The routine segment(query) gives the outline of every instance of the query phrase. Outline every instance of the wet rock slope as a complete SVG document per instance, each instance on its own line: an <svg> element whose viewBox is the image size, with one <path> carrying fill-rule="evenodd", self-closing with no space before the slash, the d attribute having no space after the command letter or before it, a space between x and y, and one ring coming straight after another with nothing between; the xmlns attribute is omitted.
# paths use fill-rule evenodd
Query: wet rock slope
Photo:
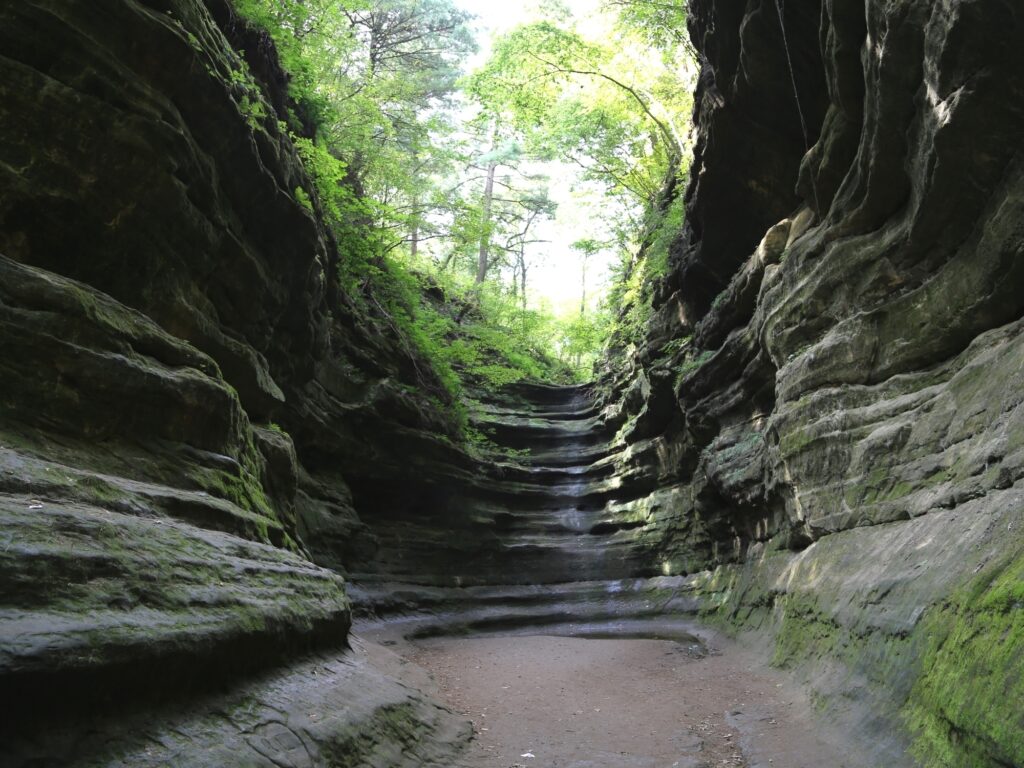
<svg viewBox="0 0 1024 768"><path fill-rule="evenodd" d="M375 559L375 572L353 572L351 592L359 611L411 636L472 631L554 631L578 635L608 631L642 632L642 626L632 620L666 616L685 603L680 591L686 581L680 577L664 577L653 559L653 550L642 533L652 527L647 492L652 486L621 471L623 442L613 440L591 388L519 384L486 399L476 423L492 440L492 459L479 462L480 479L458 503L472 510L470 536L477 540L474 557L449 559L440 567L423 568L423 562L411 557L394 561ZM377 536L396 552L408 554L416 547L402 544L419 535L415 527L391 522Z"/></svg>

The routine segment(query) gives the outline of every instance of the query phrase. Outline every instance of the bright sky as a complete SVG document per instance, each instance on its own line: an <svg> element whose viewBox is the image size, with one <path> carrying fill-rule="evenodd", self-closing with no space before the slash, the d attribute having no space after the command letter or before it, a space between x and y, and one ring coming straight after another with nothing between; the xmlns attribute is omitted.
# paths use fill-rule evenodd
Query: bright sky
<svg viewBox="0 0 1024 768"><path fill-rule="evenodd" d="M561 163L535 163L528 170L549 176L549 195L558 205L556 219L539 224L536 230L536 238L547 242L531 246L532 251L528 251L528 278L527 291L533 305L547 300L555 311L579 307L581 291L581 261L569 246L574 242L583 238L606 239L606 233L597 229L591 212L600 205L600 197L584 187L578 178L576 167ZM467 64L470 70L486 61L492 37L537 17L538 2L517 2L513 0L455 0L458 5L476 15L477 40L482 50ZM591 257L587 266L587 295L589 300L601 294L608 279L609 269L615 257L611 252ZM585 19L599 8L600 0L564 0L577 19Z"/></svg>

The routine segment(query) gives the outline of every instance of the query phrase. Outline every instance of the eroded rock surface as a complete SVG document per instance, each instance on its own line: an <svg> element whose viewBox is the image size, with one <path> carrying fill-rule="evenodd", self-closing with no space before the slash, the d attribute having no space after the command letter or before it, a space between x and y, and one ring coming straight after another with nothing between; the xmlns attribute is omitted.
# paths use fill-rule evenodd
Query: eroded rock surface
<svg viewBox="0 0 1024 768"><path fill-rule="evenodd" d="M342 574L353 576L356 607L409 633L571 626L689 614L771 636L777 662L805 676L832 717L884 765L910 764L909 747L928 765L986 766L1024 763L1020 648L1024 530L1024 345L1024 172L1018 146L1024 131L1024 16L1014 0L692 1L690 33L708 71L696 101L698 139L686 220L655 298L650 337L639 349L612 351L604 377L589 389L521 385L490 396L477 420L501 450L474 459L453 443L453 427L429 399L441 391L386 320L356 308L335 286L336 250L319 219L294 198L310 185L279 118L287 119L286 81L267 40L240 22L222 0L25 0L0 6L0 551L0 681L22 706L3 737L6 762L202 765L441 765L468 735L464 725L394 675L395 664L345 648L352 611Z"/></svg>
<svg viewBox="0 0 1024 768"><path fill-rule="evenodd" d="M774 639L775 661L804 675L833 719L862 740L878 764L1002 766L1024 761L1024 721L1009 701L1021 698L1022 455L1021 322L1024 315L1024 179L1018 145L1024 130L1020 9L1013 2L782 3L736 0L691 3L691 37L713 71L716 94L697 93L698 144L687 200L687 223L673 249L670 273L655 293L655 316L646 345L612 354L586 417L592 436L574 445L589 530L576 536L584 553L592 536L608 536L604 564L579 568L580 578L536 592L513 587L519 576L482 571L488 583L444 595L409 592L408 605L458 606L483 624L565 620L618 611L642 615L670 597L669 610L694 611L734 628L759 631ZM551 472L560 456L542 447L544 425L521 403L501 414L507 445L529 445ZM480 521L512 545L538 520L509 508L511 518L489 515ZM572 528L557 533L535 529L526 553ZM606 601L624 586L637 600ZM482 578L477 565L465 563L462 578Z"/></svg>
<svg viewBox="0 0 1024 768"><path fill-rule="evenodd" d="M340 565L352 549L369 552L346 479L388 476L396 466L415 474L416 457L437 456L452 425L412 387L432 388L384 318L362 315L333 285L338 255L319 218L296 200L294 189L312 188L280 119L287 119L286 81L269 40L247 26L220 0L61 2L33 0L0 6L0 379L0 682L6 702L0 763L23 764L382 766L444 764L469 735L462 721L409 685L347 646L351 612Z"/></svg>
<svg viewBox="0 0 1024 768"><path fill-rule="evenodd" d="M1021 318L1024 313L1024 232L1020 208L1024 186L1016 140L1024 129L1020 8L1011 2L785 3L708 0L691 4L691 37L714 70L724 104L699 97L697 162L687 194L688 224L673 252L674 267L656 304L658 334L609 376L608 413L626 411L626 444L658 444L663 482L684 484L673 518L692 528L701 520L708 543L685 528L662 536L659 552L670 574L718 565L703 585L730 625L776 632L776 661L807 673L833 715L877 749L879 765L904 760L911 740L918 759L933 765L1002 765L1024 760L1024 723L1003 697L1020 697L1021 664L1010 651L1024 637L1018 599L1010 597L1021 569ZM663 347L664 327L689 340L682 350ZM800 137L798 103L808 131L807 153ZM631 396L634 381L651 382L639 400ZM742 194L729 187L753 180ZM621 371L632 360L632 379Z"/></svg>

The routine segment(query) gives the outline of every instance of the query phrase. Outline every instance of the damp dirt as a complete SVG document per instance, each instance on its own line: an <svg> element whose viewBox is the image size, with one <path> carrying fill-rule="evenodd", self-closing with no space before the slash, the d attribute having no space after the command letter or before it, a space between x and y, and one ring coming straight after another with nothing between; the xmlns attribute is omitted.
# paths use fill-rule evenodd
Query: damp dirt
<svg viewBox="0 0 1024 768"><path fill-rule="evenodd" d="M814 714L808 696L786 673L766 666L760 654L726 639L694 642L694 638L656 639L591 632L585 637L540 635L436 637L405 645L401 652L428 672L443 702L472 721L476 737L456 768L723 768L730 765L751 768L862 768L855 746L845 742Z"/></svg>

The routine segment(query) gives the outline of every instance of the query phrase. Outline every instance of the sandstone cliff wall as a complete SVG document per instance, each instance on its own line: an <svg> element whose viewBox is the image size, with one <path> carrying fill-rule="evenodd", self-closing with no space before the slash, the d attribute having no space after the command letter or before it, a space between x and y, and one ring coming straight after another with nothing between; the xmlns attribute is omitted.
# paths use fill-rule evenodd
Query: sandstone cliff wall
<svg viewBox="0 0 1024 768"><path fill-rule="evenodd" d="M352 494L383 476L414 497L429 464L465 461L451 445L452 426L429 399L434 383L385 318L359 310L336 289L337 252L318 215L296 201L296 188L312 189L282 122L290 105L270 39L245 26L222 0L112 0L65 2L30 0L0 6L0 539L0 674L7 704L0 763L17 765L33 759L134 765L262 764L422 765L453 750L467 735L464 725L346 645L352 612L341 574L319 566L372 557L376 544L354 511Z"/></svg>
<svg viewBox="0 0 1024 768"><path fill-rule="evenodd" d="M877 748L879 764L899 764L911 739L919 756L940 765L1010 765L1024 759L1024 720L1007 702L1021 698L1021 581L1024 553L1022 370L1024 366L1024 172L1018 147L1024 126L1022 10L1013 2L774 2L770 0L698 0L691 4L690 35L714 74L724 105L697 92L698 139L684 230L673 247L672 272L659 291L648 345L616 362L605 412L619 425L624 457L644 454L663 487L679 487L670 511L648 516L647 536L668 573L718 568L692 582L711 599L704 608L731 625L775 632L776 661L799 668L813 680L827 708Z"/></svg>

